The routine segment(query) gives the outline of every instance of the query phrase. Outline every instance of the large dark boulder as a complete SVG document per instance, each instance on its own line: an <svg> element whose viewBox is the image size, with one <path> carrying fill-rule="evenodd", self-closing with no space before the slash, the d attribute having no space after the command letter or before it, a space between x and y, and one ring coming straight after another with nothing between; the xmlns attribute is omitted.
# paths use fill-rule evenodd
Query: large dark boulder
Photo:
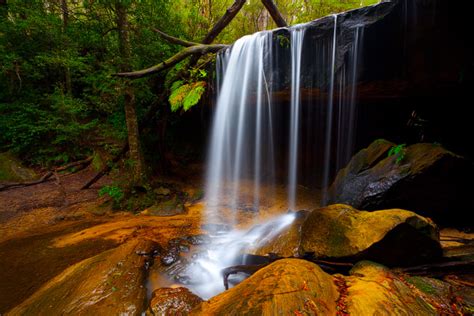
<svg viewBox="0 0 474 316"><path fill-rule="evenodd" d="M360 260L372 260L390 266L398 266L415 265L431 261L441 257L442 253L437 227L433 222L412 212L399 209L382 210L373 212L359 211L347 205L335 204L303 214L290 225L272 238L262 238L264 241L247 250L252 254L262 256L272 253L282 257L305 257L309 255L319 259L325 259L333 261L347 261L356 262Z"/></svg>
<svg viewBox="0 0 474 316"><path fill-rule="evenodd" d="M429 217L442 224L464 223L469 224L467 220L471 214L473 209L472 199L467 195L470 187L469 180L472 173L470 164L464 158L453 153L436 144L420 143L409 146L396 155L389 156L388 153L391 143L382 140L378 140L355 155L346 167L339 172L334 182L329 189L329 204L336 203L344 203L359 209L370 210L393 208L400 208L410 210L418 214Z"/></svg>

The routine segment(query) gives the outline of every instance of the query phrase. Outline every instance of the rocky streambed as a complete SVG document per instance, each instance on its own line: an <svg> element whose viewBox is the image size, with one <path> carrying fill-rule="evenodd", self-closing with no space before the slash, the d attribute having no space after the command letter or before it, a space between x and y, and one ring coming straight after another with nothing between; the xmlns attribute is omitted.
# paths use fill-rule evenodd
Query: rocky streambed
<svg viewBox="0 0 474 316"><path fill-rule="evenodd" d="M220 269L215 268L221 287L212 297L198 297L195 284L202 286L203 275L189 269L200 258L205 258L220 236L226 236L231 228L221 223L203 225L203 202L186 203L185 209L170 216L157 216L147 212L135 215L102 209L100 200L90 192L90 198L83 197L72 181L66 195L67 205L35 205L35 199L43 201L57 188L45 182L36 189L37 195L26 192L29 188L0 193L4 201L18 199L17 203L7 203L9 216L2 219L0 246L0 313L8 315L75 315L104 314L138 315L145 313L152 315L272 315L276 314L307 315L364 315L379 314L402 315L466 315L474 313L474 235L465 227L469 225L467 212L454 213L462 229L448 228L450 221L444 222L440 212L427 213L434 200L444 201L436 194L423 207L421 199L416 202L424 212L415 212L398 208L399 201L410 201L410 196L399 193L413 188L415 183L429 183L430 175L435 174L442 182L453 176L453 169L462 159L436 145L422 144L407 148L402 164L386 152L394 146L384 141L378 141L357 154L337 178L333 185L334 199L343 199L351 187L347 177L379 179L374 201L384 201L384 208L365 210L353 201L370 201L370 196L361 184L355 187L365 199L337 201L342 203L290 213L275 204L280 210L271 214L248 212L242 218L263 216L257 223L239 227L241 247L225 271L230 289L225 291ZM388 179L376 171L387 168L397 181L382 185ZM275 216L293 219L282 224L268 219ZM418 155L418 147L435 151L433 155ZM22 198L30 208L15 208ZM398 196L398 199L380 199L381 196ZM258 239L248 238L259 232Z"/></svg>

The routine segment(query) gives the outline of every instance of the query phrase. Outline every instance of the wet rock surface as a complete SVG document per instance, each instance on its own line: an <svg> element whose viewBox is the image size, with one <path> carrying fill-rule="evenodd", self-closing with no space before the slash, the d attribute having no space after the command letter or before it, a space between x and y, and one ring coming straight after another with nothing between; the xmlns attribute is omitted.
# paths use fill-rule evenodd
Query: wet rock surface
<svg viewBox="0 0 474 316"><path fill-rule="evenodd" d="M345 169L341 170L337 176L329 191L329 204L340 203L348 204L356 208L367 210L371 210L391 208L400 208L413 211L420 215L427 216L441 223L461 223L467 219L466 208L473 209L473 203L465 199L468 194L469 181L472 169L466 160L436 144L421 143L412 145L389 157L387 154L390 143L382 140L373 143L367 148L361 151L354 156Z"/></svg>
<svg viewBox="0 0 474 316"><path fill-rule="evenodd" d="M442 253L437 228L435 224L429 220L409 211L396 209L371 212L359 211L347 205L339 204L314 210L304 217L296 220L286 229L266 243L255 249L251 249L250 253L258 255L266 255L270 253L274 253L282 257L297 256L301 257L310 255L318 259L329 259L339 261L356 261L364 259L368 259L383 263L390 266L404 266L422 263L441 257Z"/></svg>
<svg viewBox="0 0 474 316"><path fill-rule="evenodd" d="M411 279L395 273L380 265L367 261L361 262L352 269L350 276L337 275L333 276L325 273L316 265L306 261L294 259L279 260L257 272L252 276L235 287L202 303L191 312L192 315L351 315L449 315L461 314L472 311L473 306L466 299L458 299L452 294L461 289L444 282L428 278Z"/></svg>
<svg viewBox="0 0 474 316"><path fill-rule="evenodd" d="M336 302L338 295L337 289L330 275L326 274L316 265L303 260L291 259L283 259L257 272L252 276L235 287L203 303L192 311L191 315L294 315L298 312L305 312L311 314L332 315L336 313Z"/></svg>
<svg viewBox="0 0 474 316"><path fill-rule="evenodd" d="M154 246L154 242L133 239L118 247L104 252L98 255L82 261L68 268L45 284L29 298L19 305L12 309L9 313L13 315L62 314L73 314L77 315L94 314L103 314L105 310L108 315L140 315L145 308L146 292L144 285L146 277L146 262L150 259L146 256L136 255L137 252L151 253Z"/></svg>
<svg viewBox="0 0 474 316"><path fill-rule="evenodd" d="M68 267L90 257L117 246L116 242L96 239L65 247L59 248L51 247L55 238L64 234L79 231L92 225L94 223L61 223L47 229L43 229L42 232L34 235L8 240L0 243L0 314L5 312L29 297L45 283Z"/></svg>
<svg viewBox="0 0 474 316"><path fill-rule="evenodd" d="M194 294L186 288L182 287L176 288L162 288L158 289L153 292L149 308L147 314L163 316L186 315L190 312L192 308L202 302L201 298Z"/></svg>

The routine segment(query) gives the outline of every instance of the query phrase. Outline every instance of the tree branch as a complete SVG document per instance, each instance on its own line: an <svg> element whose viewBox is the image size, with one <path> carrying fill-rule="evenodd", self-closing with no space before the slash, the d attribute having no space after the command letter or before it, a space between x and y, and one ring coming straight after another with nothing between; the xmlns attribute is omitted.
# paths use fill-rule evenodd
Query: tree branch
<svg viewBox="0 0 474 316"><path fill-rule="evenodd" d="M209 32L203 40L202 43L205 44L210 44L233 19L240 10L244 4L245 4L246 0L235 0L231 7L228 8L225 13Z"/></svg>
<svg viewBox="0 0 474 316"><path fill-rule="evenodd" d="M274 20L278 27L287 27L288 25L283 17L275 4L272 0L262 0L263 4L270 14L273 20Z"/></svg>
<svg viewBox="0 0 474 316"><path fill-rule="evenodd" d="M153 28L153 32L154 31L159 34L162 38L171 43L186 47L188 47L200 45L199 43L183 40L179 38L169 35L163 32L156 28Z"/></svg>
<svg viewBox="0 0 474 316"><path fill-rule="evenodd" d="M228 47L228 45L218 44L212 45L197 45L185 48L176 54L165 61L158 64L154 66L141 70L137 71L129 72L116 73L115 76L128 78L133 79L141 78L161 71L169 68L175 65L191 55L201 55L216 52L220 50Z"/></svg>

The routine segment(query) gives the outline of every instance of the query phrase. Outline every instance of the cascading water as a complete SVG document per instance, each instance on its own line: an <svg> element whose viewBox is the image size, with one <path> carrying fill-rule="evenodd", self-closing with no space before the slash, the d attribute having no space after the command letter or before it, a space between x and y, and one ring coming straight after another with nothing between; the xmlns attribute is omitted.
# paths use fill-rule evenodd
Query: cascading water
<svg viewBox="0 0 474 316"><path fill-rule="evenodd" d="M274 170L272 138L273 140L271 105L264 67L264 57L265 47L271 39L271 34L263 32L242 38L233 45L232 49L221 54L218 59L218 65L222 68L217 70L224 73L218 96L217 105L214 118L208 162L208 170L206 186L207 220L218 220L219 214L223 207L229 208L233 211L250 205L257 210L259 206L260 189L262 181L273 181ZM252 193L242 194L241 186L243 181L251 181L254 189Z"/></svg>
<svg viewBox="0 0 474 316"><path fill-rule="evenodd" d="M331 159L331 147L332 133L333 111L334 103L333 105L334 93L335 70L336 62L337 36L337 15L334 15L334 21L333 36L332 47L331 62L329 88L328 94L327 117L326 137L324 155L323 180L323 191L322 204L325 205L327 204L327 190L329 186L330 167Z"/></svg>
<svg viewBox="0 0 474 316"><path fill-rule="evenodd" d="M300 97L301 67L302 49L304 34L304 28L299 28L292 31L291 33L291 104L290 127L289 165L288 170L289 170L288 185L288 206L290 210L296 210L297 175L298 167L297 165L298 153L300 113Z"/></svg>
<svg viewBox="0 0 474 316"><path fill-rule="evenodd" d="M362 27L358 26L353 27L353 43L338 63L338 18L334 15L333 28L329 37L316 37L307 31L307 24L270 32L262 32L241 38L229 49L217 55L217 89L218 93L209 147L205 193L206 221L210 226L221 227L225 225L229 230L208 230L211 241L201 253L192 254L192 262L181 271L187 281L186 286L200 296L206 299L224 290L221 270L229 266L243 263L245 250L256 247L279 233L294 221L295 215L294 211L299 209L298 187L308 170L322 169L323 192L327 187L331 172L329 166L333 160L342 165L349 159L353 142L357 73ZM275 189L282 186L286 188L286 202L279 211L285 215L270 216L262 223L252 222L252 218L258 218L258 213L271 204ZM308 88L325 91L326 98L305 101L303 91ZM247 214L247 225L259 224L248 231L236 228L240 223L238 215ZM290 99L274 97L283 90L290 91ZM300 161L310 161L303 167Z"/></svg>

